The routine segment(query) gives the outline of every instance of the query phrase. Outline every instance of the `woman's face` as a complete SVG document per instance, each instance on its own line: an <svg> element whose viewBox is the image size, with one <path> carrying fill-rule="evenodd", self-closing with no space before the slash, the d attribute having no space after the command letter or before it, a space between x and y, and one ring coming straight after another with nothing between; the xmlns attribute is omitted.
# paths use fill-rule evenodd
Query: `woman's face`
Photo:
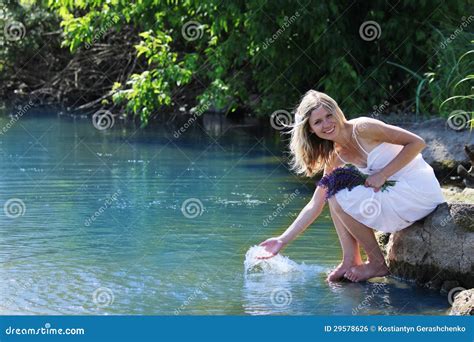
<svg viewBox="0 0 474 342"><path fill-rule="evenodd" d="M329 112L322 106L311 112L309 120L310 130L316 134L319 138L327 140L333 140L339 133L340 129L339 124L337 120L335 115Z"/></svg>

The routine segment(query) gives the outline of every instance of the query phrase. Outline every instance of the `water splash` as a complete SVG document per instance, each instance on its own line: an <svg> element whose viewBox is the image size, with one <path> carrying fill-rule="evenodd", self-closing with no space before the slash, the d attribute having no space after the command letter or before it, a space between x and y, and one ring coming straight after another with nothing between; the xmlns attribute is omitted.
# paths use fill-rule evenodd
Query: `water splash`
<svg viewBox="0 0 474 342"><path fill-rule="evenodd" d="M282 274L298 272L304 272L310 269L315 268L304 264L298 264L287 257L279 254L269 259L258 259L259 256L268 254L262 246L252 246L247 252L245 256L244 266L245 274L257 273L272 274Z"/></svg>

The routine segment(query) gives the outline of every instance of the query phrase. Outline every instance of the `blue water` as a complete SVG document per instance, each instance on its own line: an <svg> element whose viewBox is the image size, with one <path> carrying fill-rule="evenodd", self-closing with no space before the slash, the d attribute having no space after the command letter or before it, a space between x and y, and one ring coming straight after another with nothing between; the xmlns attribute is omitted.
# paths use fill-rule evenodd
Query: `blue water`
<svg viewBox="0 0 474 342"><path fill-rule="evenodd" d="M37 115L31 111L9 127L0 138L0 192L1 196L0 235L0 314L49 314L242 315L281 314L286 315L333 314L444 314L449 306L446 296L390 278L362 284L328 284L325 280L327 272L340 261L340 247L327 210L283 253L302 266L302 271L279 274L254 273L245 275L243 264L246 251L255 244L286 229L310 198L314 189L313 183L292 175L281 161L282 151L275 138L257 136L245 127L231 126L217 127L211 123L195 124L178 138L173 138L173 129L163 125L140 129L117 120L112 128L101 131L94 128L90 120L51 115ZM2 115L0 127L6 127L11 118ZM187 211L182 210L183 203L190 203Z"/></svg>

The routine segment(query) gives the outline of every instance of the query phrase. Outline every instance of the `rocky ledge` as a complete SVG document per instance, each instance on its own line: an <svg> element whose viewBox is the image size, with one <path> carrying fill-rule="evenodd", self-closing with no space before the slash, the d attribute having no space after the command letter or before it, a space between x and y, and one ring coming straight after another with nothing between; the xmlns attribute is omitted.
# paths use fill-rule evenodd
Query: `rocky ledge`
<svg viewBox="0 0 474 342"><path fill-rule="evenodd" d="M470 290L465 290L458 293L455 297L450 311L450 315L474 315L474 289L468 289Z"/></svg>
<svg viewBox="0 0 474 342"><path fill-rule="evenodd" d="M474 283L474 204L464 203L443 203L432 213L422 220L416 222L411 226L393 234L377 233L378 240L386 257L387 263L393 276L413 281L422 286L437 289L448 295L454 289L460 290L473 289ZM471 306L470 311L464 308L462 312L472 312L473 296L471 291L469 302ZM460 295L456 295L456 300L465 300Z"/></svg>
<svg viewBox="0 0 474 342"><path fill-rule="evenodd" d="M469 168L469 161L464 151L464 146L467 145L474 148L474 136L469 129L455 131L449 127L446 120L441 118L436 118L416 123L400 123L399 126L408 130L422 137L426 141L427 147L422 152L425 161L432 166L438 179L442 184L459 183L457 170L459 164Z"/></svg>

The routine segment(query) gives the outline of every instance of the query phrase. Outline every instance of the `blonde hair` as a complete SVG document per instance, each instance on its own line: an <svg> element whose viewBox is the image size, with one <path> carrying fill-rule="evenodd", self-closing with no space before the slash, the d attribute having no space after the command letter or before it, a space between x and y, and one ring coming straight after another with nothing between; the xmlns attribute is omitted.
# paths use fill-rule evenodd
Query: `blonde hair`
<svg viewBox="0 0 474 342"><path fill-rule="evenodd" d="M309 123L309 119L311 115L312 111L322 106L329 112L335 115L337 121L341 124L347 121L343 113L334 99L324 93L313 90L309 90L302 98L299 104L296 108L294 116L294 124L290 125L291 129L289 134L291 134L290 145L290 167L298 174L302 174L308 177L311 177L323 170L325 166L334 156L334 141L322 139L312 132Z"/></svg>

